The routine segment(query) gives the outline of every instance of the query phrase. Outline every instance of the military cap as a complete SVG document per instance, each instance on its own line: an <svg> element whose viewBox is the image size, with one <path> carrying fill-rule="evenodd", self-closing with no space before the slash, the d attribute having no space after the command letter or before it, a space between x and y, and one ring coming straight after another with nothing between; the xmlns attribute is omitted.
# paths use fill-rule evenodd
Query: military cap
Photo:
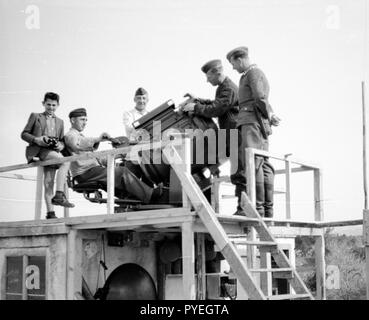
<svg viewBox="0 0 369 320"><path fill-rule="evenodd" d="M69 118L85 116L87 116L87 113L85 108L80 108L72 110L69 114Z"/></svg>
<svg viewBox="0 0 369 320"><path fill-rule="evenodd" d="M135 93L135 96L141 95L145 95L149 93L143 88L141 87L137 89Z"/></svg>
<svg viewBox="0 0 369 320"><path fill-rule="evenodd" d="M232 50L228 53L226 57L228 61L230 61L233 55L234 56L236 54L246 54L244 55L248 56L248 48L243 46L239 47L238 47Z"/></svg>
<svg viewBox="0 0 369 320"><path fill-rule="evenodd" d="M213 60L209 61L202 66L201 69L202 72L206 73L210 70L215 68L217 69L222 67L222 63L221 60L217 59L215 60Z"/></svg>

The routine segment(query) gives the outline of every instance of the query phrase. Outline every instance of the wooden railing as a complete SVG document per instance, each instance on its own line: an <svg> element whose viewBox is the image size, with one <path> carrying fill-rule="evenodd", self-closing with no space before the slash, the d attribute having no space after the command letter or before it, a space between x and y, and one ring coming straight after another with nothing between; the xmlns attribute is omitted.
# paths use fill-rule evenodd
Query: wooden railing
<svg viewBox="0 0 369 320"><path fill-rule="evenodd" d="M87 152L82 155L75 155L62 158L43 161L38 161L27 164L22 164L0 167L0 178L6 178L11 179L36 181L35 221L41 219L41 212L43 185L43 167L53 165L76 161L77 160L98 159L102 159L106 158L107 162L107 214L114 214L114 199L115 197L114 178L115 156L132 152L147 151L157 149L161 149L172 146L180 146L182 158L186 159L188 164L184 163L184 170L189 170L189 157L184 150L190 142L188 136L181 139L176 139L168 141L163 141L148 143L137 144L130 146L108 150L92 152ZM37 167L37 176L35 177L18 174L10 174L7 172L32 168L34 168ZM68 208L64 208L64 216L69 218L69 212ZM187 198L184 194L184 206L188 206ZM64 190L68 197L68 186L66 185Z"/></svg>

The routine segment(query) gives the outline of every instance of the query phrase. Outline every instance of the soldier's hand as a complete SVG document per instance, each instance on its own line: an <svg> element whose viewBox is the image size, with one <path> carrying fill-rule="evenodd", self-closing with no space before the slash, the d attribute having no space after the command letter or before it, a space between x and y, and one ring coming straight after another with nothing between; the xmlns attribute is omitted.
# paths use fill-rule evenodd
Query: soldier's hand
<svg viewBox="0 0 369 320"><path fill-rule="evenodd" d="M271 125L276 126L278 126L280 123L281 119L275 115L273 114L271 117Z"/></svg>
<svg viewBox="0 0 369 320"><path fill-rule="evenodd" d="M196 99L198 98L193 94L191 93L186 93L184 96L184 97L195 100Z"/></svg>
<svg viewBox="0 0 369 320"><path fill-rule="evenodd" d="M63 143L62 143L59 141L58 141L55 147L55 150L59 152L63 150L64 146Z"/></svg>
<svg viewBox="0 0 369 320"><path fill-rule="evenodd" d="M185 112L193 112L195 108L195 103L187 103L187 104L183 106L182 110Z"/></svg>
<svg viewBox="0 0 369 320"><path fill-rule="evenodd" d="M40 136L42 137L37 137L34 139L34 143L41 147L45 147L45 148L49 146L44 140L44 138L48 138L45 136Z"/></svg>
<svg viewBox="0 0 369 320"><path fill-rule="evenodd" d="M99 136L100 141L107 141L111 139L111 137L108 133L104 132Z"/></svg>

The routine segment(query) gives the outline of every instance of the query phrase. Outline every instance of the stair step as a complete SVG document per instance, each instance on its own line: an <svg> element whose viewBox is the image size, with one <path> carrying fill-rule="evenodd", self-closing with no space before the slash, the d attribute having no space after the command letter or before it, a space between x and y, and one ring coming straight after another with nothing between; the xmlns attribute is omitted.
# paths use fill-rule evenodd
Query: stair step
<svg viewBox="0 0 369 320"><path fill-rule="evenodd" d="M311 298L310 294L280 294L282 295L277 295L267 296L267 299L270 300L285 300L298 299Z"/></svg>
<svg viewBox="0 0 369 320"><path fill-rule="evenodd" d="M277 247L277 243L272 241L258 241L240 240L231 240L232 242L236 244L253 245L258 246Z"/></svg>
<svg viewBox="0 0 369 320"><path fill-rule="evenodd" d="M250 271L255 273L270 272L291 272L294 270L291 268L265 268L261 269L250 269Z"/></svg>

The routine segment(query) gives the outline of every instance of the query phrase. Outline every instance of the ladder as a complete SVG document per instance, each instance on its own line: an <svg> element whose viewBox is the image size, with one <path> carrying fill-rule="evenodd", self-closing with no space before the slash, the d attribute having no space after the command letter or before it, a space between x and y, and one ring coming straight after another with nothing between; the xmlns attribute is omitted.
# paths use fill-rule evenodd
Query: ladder
<svg viewBox="0 0 369 320"><path fill-rule="evenodd" d="M172 147L163 149L163 153L170 163L182 184L183 189L202 222L212 237L220 251L229 264L233 272L250 299L255 300L271 300L314 299L312 295L284 253L279 247L273 236L265 223L253 206L245 193L242 194L242 202L241 206L246 214L243 220L253 222L250 227L254 227L259 235L260 241L251 242L248 244L258 246L261 250L265 250L271 253L278 267L275 269L249 269L241 257L235 246L229 238L220 222L218 220L214 210L195 181L190 172L183 170L183 162L176 149ZM254 278L253 273L260 272L283 272L291 272L291 276L288 280L296 294L266 296ZM256 218L258 223L254 224Z"/></svg>

